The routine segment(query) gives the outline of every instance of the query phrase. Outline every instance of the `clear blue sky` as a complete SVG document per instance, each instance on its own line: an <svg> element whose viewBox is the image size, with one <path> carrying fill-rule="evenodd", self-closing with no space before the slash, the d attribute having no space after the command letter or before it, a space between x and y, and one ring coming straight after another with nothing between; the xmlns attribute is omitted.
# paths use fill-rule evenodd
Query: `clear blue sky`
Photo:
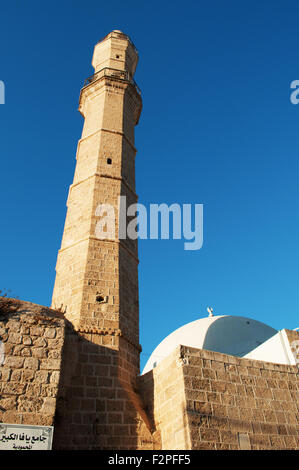
<svg viewBox="0 0 299 470"><path fill-rule="evenodd" d="M204 204L204 247L198 251L183 251L183 241L140 240L140 325L143 365L154 348L165 336L183 324L205 316L207 306L213 306L215 314L241 315L262 321L277 329L298 327L299 295L299 214L299 107L290 103L290 82L299 78L299 6L297 1L152 1L59 1L45 2L12 0L1 5L0 49L1 53L0 78L6 84L6 104L0 106L0 132L2 225L0 235L0 288L10 288L14 296L44 305L50 305L55 275L55 266L65 218L68 189L73 177L76 148L84 122L77 110L79 93L84 79L92 74L91 60L94 44L114 29L120 29L129 35L139 51L140 59L135 78L143 93L143 113L136 129L137 165L137 191L140 203L200 203Z"/></svg>

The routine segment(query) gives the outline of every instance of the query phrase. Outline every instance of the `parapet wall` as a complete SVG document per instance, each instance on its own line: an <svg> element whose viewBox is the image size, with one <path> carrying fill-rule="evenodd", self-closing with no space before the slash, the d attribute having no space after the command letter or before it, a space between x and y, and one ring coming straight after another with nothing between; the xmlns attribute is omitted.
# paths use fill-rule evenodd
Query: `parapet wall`
<svg viewBox="0 0 299 470"><path fill-rule="evenodd" d="M159 442L155 442L156 447L163 450L182 449L191 449L186 400L184 381L184 371L182 359L180 353L180 349L177 349L152 370L138 378L139 391L152 426L156 430L155 437L159 435Z"/></svg>
<svg viewBox="0 0 299 470"><path fill-rule="evenodd" d="M110 331L94 330L77 332L61 312L27 302L12 299L0 298L0 423L54 426L53 449L155 449L154 436L151 435L151 423L148 421L135 387L137 367L130 369L132 362L130 358L132 346L124 339L114 335Z"/></svg>
<svg viewBox="0 0 299 470"><path fill-rule="evenodd" d="M2 298L0 304L0 422L19 424L38 425L53 425L56 405L64 338L65 321L61 313L26 302L10 299Z"/></svg>
<svg viewBox="0 0 299 470"><path fill-rule="evenodd" d="M154 369L140 378L140 390L152 420L161 435L163 449L201 449L210 450L223 449L227 450L248 449L258 450L275 449L299 449L299 371L297 366L284 365L240 358L210 351L180 346ZM299 338L298 332L291 332L290 337L293 341Z"/></svg>
<svg viewBox="0 0 299 470"><path fill-rule="evenodd" d="M218 353L188 348L183 348L182 353L185 357L186 363L183 368L184 380L191 445L193 449L251 449L255 450L272 449L299 449L299 376L297 367L239 358Z"/></svg>

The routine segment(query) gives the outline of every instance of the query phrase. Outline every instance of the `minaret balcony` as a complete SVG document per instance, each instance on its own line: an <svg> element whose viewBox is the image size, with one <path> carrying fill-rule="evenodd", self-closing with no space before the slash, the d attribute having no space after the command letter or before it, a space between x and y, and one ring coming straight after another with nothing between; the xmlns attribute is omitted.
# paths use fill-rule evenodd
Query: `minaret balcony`
<svg viewBox="0 0 299 470"><path fill-rule="evenodd" d="M105 67L91 76L86 79L83 85L83 89L92 84L104 78L105 77L111 78L118 81L129 83L134 86L138 94L141 96L141 91L129 72L125 70L113 69L114 68Z"/></svg>

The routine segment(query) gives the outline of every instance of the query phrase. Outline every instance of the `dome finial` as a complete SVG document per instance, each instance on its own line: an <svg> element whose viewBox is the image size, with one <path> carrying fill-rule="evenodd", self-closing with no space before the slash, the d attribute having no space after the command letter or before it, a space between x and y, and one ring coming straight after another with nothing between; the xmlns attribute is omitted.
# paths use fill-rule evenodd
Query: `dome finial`
<svg viewBox="0 0 299 470"><path fill-rule="evenodd" d="M209 317L213 317L214 316L213 312L213 308L212 307L208 307L207 310L209 314Z"/></svg>

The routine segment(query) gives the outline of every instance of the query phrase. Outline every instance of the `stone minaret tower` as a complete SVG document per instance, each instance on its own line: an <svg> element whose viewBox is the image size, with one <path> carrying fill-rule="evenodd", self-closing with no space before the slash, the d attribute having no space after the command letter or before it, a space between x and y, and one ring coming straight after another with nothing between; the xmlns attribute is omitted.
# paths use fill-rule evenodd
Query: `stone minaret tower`
<svg viewBox="0 0 299 470"><path fill-rule="evenodd" d="M70 187L67 205L67 213L61 248L58 255L55 284L51 308L62 308L66 317L72 324L76 333L89 343L79 356L74 346L70 351L69 367L76 363L65 387L67 403L62 411L68 424L89 423L91 427L88 433L94 435L95 426L107 425L109 429L96 432L95 448L136 447L136 443L122 444L125 435L133 438L134 432L125 426L129 423L136 426L136 420L128 402L139 368L140 347L139 342L138 261L137 240L119 239L118 228L119 196L126 196L127 206L138 201L135 191L135 164L134 127L138 122L142 106L142 102L139 90L133 79L138 60L138 54L128 36L119 31L113 31L95 46L92 64L95 70L95 74L86 81L80 95L79 110L85 119L82 136L78 143L76 168L73 183ZM100 235L97 227L104 213L99 208L101 204L109 204L115 208L116 222L115 237ZM79 395L75 414L66 416L70 411L70 403L74 394ZM68 438L63 436L64 446ZM83 448L91 445L84 442ZM86 376L89 370L89 381Z"/></svg>
<svg viewBox="0 0 299 470"><path fill-rule="evenodd" d="M70 188L67 204L68 208L61 248L59 252L56 270L57 274L53 295L52 306L56 308L63 307L67 318L78 328L93 326L116 330L120 329L123 335L129 336L134 343L138 344L138 257L136 240L118 240L118 196L126 196L128 205L137 202L135 191L135 166L134 127L138 122L142 104L140 94L133 78L138 59L137 51L127 36L119 31L113 31L95 46L92 64L96 73L86 81L80 95L79 109L85 120L82 136L78 144L76 169L73 183ZM99 204L109 204L115 207L116 222L115 239L98 236L96 228L99 221Z"/></svg>

